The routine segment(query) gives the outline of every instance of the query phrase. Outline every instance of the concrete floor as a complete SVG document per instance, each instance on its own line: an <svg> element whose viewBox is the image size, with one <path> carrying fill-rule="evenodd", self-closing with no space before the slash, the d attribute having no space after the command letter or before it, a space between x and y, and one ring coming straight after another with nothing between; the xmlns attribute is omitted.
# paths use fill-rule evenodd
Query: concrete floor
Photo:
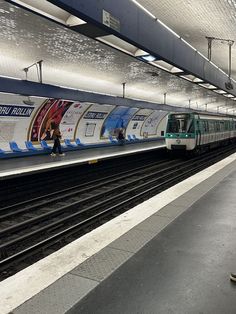
<svg viewBox="0 0 236 314"><path fill-rule="evenodd" d="M144 314L167 313L182 314L186 313L211 314L236 314L236 284L229 281L229 275L232 270L236 270L236 172L233 172L195 203L186 211L169 225L159 234L93 290L72 309L67 313L74 314L82 313L87 314L127 314Z"/></svg>

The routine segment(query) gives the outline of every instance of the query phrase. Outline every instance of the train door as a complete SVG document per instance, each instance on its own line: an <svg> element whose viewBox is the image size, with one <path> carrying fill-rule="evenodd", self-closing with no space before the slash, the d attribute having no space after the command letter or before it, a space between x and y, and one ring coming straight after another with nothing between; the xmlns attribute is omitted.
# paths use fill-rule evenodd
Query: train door
<svg viewBox="0 0 236 314"><path fill-rule="evenodd" d="M196 148L199 148L201 144L201 134L200 125L200 121L198 120L196 120Z"/></svg>

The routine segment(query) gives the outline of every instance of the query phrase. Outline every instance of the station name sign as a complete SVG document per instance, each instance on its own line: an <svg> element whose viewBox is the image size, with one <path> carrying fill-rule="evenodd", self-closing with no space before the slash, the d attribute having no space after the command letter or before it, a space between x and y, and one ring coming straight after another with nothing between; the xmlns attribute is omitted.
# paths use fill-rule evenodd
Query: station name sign
<svg viewBox="0 0 236 314"><path fill-rule="evenodd" d="M30 117L34 109L34 107L30 107L30 108L25 106L13 105L4 105L0 104L0 116L4 116L21 117Z"/></svg>
<svg viewBox="0 0 236 314"><path fill-rule="evenodd" d="M107 115L109 113L105 112L99 112L89 111L85 114L84 119L104 119Z"/></svg>

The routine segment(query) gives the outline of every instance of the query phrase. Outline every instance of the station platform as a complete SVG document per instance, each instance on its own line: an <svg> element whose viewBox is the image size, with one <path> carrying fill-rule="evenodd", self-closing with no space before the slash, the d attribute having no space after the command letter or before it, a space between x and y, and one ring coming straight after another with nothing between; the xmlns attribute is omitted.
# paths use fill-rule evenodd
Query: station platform
<svg viewBox="0 0 236 314"><path fill-rule="evenodd" d="M24 157L7 159L1 160L0 165L0 180L28 173L28 174L42 171L46 171L57 168L66 167L73 165L99 161L100 160L119 157L120 156L129 155L144 151L148 151L166 147L165 140L158 140L154 141L139 143L134 143L121 146L117 145L113 146L97 148L91 148L80 150L66 152L66 155L63 157L58 156L56 157L51 157L50 154L46 155L36 155L28 157Z"/></svg>
<svg viewBox="0 0 236 314"><path fill-rule="evenodd" d="M189 313L223 313L232 314L236 312L236 285L229 280L229 273L236 270L236 205L236 153L232 155L133 208L96 229L42 260L0 283L0 312L19 314L59 314L66 313L71 314L140 313L144 314Z"/></svg>

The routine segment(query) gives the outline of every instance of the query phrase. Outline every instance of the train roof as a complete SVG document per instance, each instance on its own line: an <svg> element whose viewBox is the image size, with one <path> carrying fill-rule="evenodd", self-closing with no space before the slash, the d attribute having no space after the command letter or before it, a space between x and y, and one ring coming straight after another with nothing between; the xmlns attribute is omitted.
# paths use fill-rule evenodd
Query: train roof
<svg viewBox="0 0 236 314"><path fill-rule="evenodd" d="M199 111L190 111L188 112L172 112L169 114L177 114L175 115L188 114L197 115L201 118L202 117L210 119L210 118L217 119L217 118L224 119L232 119L236 120L236 116L229 115L216 113L210 113Z"/></svg>

